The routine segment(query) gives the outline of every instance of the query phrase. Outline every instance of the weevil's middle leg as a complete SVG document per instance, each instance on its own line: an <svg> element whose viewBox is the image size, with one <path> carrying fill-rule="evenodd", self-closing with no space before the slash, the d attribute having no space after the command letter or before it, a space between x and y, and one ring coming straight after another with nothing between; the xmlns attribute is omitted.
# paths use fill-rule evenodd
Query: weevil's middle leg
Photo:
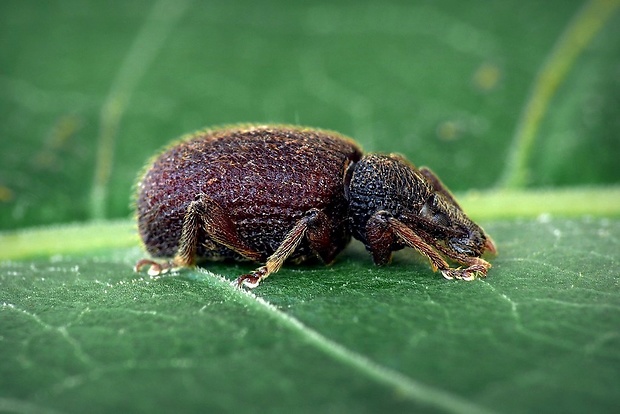
<svg viewBox="0 0 620 414"><path fill-rule="evenodd" d="M467 256L456 252L438 243L437 248L445 255L455 261L468 266L467 268L463 268L442 270L443 276L447 279L454 279L473 280L477 277L484 277L492 266L489 262L479 257Z"/></svg>
<svg viewBox="0 0 620 414"><path fill-rule="evenodd" d="M269 257L264 265L248 274L242 275L236 281L237 285L252 288L257 287L261 281L279 270L287 259L293 254L305 237L308 240L313 251L326 262L330 262L337 251L331 247L331 235L334 229L331 220L327 217L325 213L318 209L312 209L307 212L305 216L298 221L285 237L273 254Z"/></svg>

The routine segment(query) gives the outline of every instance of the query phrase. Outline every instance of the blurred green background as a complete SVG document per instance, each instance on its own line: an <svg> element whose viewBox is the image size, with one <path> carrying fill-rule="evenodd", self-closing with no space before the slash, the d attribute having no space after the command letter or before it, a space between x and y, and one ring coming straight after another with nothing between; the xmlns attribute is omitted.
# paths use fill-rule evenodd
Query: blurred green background
<svg viewBox="0 0 620 414"><path fill-rule="evenodd" d="M3 0L0 5L0 229L104 218L129 217L132 182L147 159L170 140L202 127L242 122L292 123L337 130L358 140L367 151L401 152L418 165L430 165L454 191L495 188L509 172L516 131L539 74L584 8L583 1L523 2L397 1L266 1L29 1ZM601 27L579 52L546 105L527 156L526 186L531 188L619 183L620 125L620 14L594 18ZM615 2L592 2L613 9Z"/></svg>

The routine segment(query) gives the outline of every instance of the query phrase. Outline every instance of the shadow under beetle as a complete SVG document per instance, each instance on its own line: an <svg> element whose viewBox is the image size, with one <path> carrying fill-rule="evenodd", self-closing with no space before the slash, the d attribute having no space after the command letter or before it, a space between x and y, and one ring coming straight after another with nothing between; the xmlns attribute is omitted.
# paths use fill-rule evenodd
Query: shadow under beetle
<svg viewBox="0 0 620 414"><path fill-rule="evenodd" d="M318 256L324 263L331 263L353 237L363 242L376 264L388 264L394 251L411 246L430 260L433 270L440 270L444 278L471 280L485 275L492 265L481 257L485 251L497 252L493 242L480 227L468 218L449 191L430 169L416 167L399 155L363 154L355 142L334 132L286 125L242 125L197 132L174 143L152 161L138 182L136 203L139 232L147 251L154 258L172 258L168 261L140 260L135 267L136 271L149 266L149 274L156 275L175 269L194 266L197 261L231 259L266 263L237 279L237 285L253 288L269 275L278 271L286 260L299 262ZM451 268L445 258L467 267Z"/></svg>

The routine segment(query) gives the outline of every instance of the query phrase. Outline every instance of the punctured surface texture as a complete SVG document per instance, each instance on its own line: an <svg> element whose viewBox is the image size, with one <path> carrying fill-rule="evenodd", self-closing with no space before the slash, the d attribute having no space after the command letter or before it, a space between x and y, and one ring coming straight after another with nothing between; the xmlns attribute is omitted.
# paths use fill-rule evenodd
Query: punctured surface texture
<svg viewBox="0 0 620 414"><path fill-rule="evenodd" d="M349 163L361 158L361 151L353 141L334 132L283 126L264 127L248 126L226 128L196 133L171 146L155 159L138 185L137 211L140 236L148 252L155 257L171 257L178 251L183 219L189 204L200 194L205 194L217 203L233 222L241 238L248 246L262 254L264 259L274 251L294 224L311 208L323 209L340 229L340 237L335 241L342 250L351 238L346 224L347 208L343 185L344 171ZM221 245L214 249L208 249L201 243L197 251L198 259L241 259L240 255ZM305 240L291 259L305 257L310 251Z"/></svg>

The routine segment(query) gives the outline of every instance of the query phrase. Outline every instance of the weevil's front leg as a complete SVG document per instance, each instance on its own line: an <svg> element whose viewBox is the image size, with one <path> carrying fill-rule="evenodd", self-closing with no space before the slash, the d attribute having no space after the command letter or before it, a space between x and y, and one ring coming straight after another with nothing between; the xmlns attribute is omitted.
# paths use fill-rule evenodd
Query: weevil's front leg
<svg viewBox="0 0 620 414"><path fill-rule="evenodd" d="M442 253L451 259L469 267L465 268L451 269L442 272L445 278L450 279L474 280L478 277L485 277L488 271L492 266L489 262L479 257L466 256L466 255L458 253L439 243L437 247L440 251Z"/></svg>
<svg viewBox="0 0 620 414"><path fill-rule="evenodd" d="M406 244L420 252L430 260L434 270L439 270L447 280L458 279L470 281L480 277L486 276L488 270L492 265L479 257L472 257L457 253L449 249L442 244L434 242L430 237L424 233L417 234L409 227L395 218L389 217L387 220L393 230ZM468 266L467 268L450 268L448 264L437 251L437 250L455 261Z"/></svg>
<svg viewBox="0 0 620 414"><path fill-rule="evenodd" d="M395 218L389 213L385 211L377 211L368 222L366 228L369 249L373 255L373 259L376 264L383 264L388 262L395 244L399 242L413 248L428 258L434 271L438 269L442 271L449 268L448 264L438 252L419 235L410 228Z"/></svg>
<svg viewBox="0 0 620 414"><path fill-rule="evenodd" d="M482 277L486 277L488 271L491 266L489 263L482 259L476 258L477 260L466 268L455 268L457 269L450 268L442 271L443 277L450 280L454 279L458 279L470 281Z"/></svg>
<svg viewBox="0 0 620 414"><path fill-rule="evenodd" d="M446 279L455 279L472 280L479 275L485 275L490 264L479 258L460 258L459 262L470 265L465 269L451 269L448 263L437 250L446 254L442 245L435 243L423 232L417 233L408 226L385 211L379 211L372 216L367 225L367 235L370 249L376 264L386 263L385 255L391 252L391 246L395 239L416 250L424 256L428 258L434 271L439 270Z"/></svg>
<svg viewBox="0 0 620 414"><path fill-rule="evenodd" d="M261 261L261 255L247 246L240 238L233 223L223 209L213 200L204 194L200 194L189 204L184 217L178 251L172 260L161 262L150 259L143 259L137 262L135 269L138 273L142 268L149 266L148 274L154 276L159 275L169 271L194 266L196 261L196 253L199 243L211 243L215 249L215 245L222 245L253 261Z"/></svg>
<svg viewBox="0 0 620 414"><path fill-rule="evenodd" d="M274 253L267 259L266 264L248 274L240 276L237 280L237 285L252 288L257 287L261 281L279 270L287 259L294 253L303 239L305 238L309 241L311 249L324 261L329 263L337 252L331 244L331 236L334 230L332 221L327 217L325 213L318 209L311 209L294 226L287 234Z"/></svg>

